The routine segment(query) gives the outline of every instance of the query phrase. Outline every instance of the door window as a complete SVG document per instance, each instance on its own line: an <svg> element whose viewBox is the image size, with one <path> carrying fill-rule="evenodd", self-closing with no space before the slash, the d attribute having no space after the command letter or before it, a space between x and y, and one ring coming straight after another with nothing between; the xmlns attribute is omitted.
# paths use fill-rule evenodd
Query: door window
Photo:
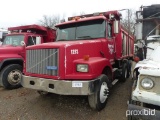
<svg viewBox="0 0 160 120"><path fill-rule="evenodd" d="M29 35L28 40L27 46L35 45L36 43L36 37L34 36L30 36Z"/></svg>

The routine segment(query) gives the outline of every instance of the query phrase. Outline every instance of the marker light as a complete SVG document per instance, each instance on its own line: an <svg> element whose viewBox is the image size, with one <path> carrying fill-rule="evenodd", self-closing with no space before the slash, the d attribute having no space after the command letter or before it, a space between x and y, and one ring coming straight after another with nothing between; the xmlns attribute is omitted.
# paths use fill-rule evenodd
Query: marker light
<svg viewBox="0 0 160 120"><path fill-rule="evenodd" d="M89 55L84 55L83 60L88 61L89 59Z"/></svg>

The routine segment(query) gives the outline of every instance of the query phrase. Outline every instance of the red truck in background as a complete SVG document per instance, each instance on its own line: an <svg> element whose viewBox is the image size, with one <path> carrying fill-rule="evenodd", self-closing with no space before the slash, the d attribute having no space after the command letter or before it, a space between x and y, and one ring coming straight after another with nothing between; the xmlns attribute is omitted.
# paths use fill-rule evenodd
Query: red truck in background
<svg viewBox="0 0 160 120"><path fill-rule="evenodd" d="M1 46L0 47L0 85L7 89L11 89L16 88L20 86L20 82L22 77L23 63L24 58L25 54L25 47L27 47L33 45L39 44L47 42L53 42L55 39L55 34L56 36L55 30L41 26L37 25L28 25L24 26L12 27L8 28L8 31L10 31L10 34L7 34Z"/></svg>
<svg viewBox="0 0 160 120"><path fill-rule="evenodd" d="M57 34L56 41L51 43L41 44L34 46L30 46L26 48L26 56L24 68L24 74L21 82L22 86L26 88L35 89L41 94L53 93L57 94L66 95L87 95L90 107L97 110L101 110L105 107L108 97L111 86L114 84L116 79L118 79L123 82L129 77L131 70L131 62L133 58L134 37L130 34L121 26L120 22L121 14L117 11L107 11L109 12L104 12L72 17L67 18L69 21L56 25L57 30L56 31Z"/></svg>

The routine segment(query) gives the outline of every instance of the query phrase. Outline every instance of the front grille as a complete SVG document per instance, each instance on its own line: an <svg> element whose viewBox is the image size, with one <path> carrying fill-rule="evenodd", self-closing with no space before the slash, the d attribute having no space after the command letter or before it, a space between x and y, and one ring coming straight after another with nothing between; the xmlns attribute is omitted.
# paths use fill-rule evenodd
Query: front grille
<svg viewBox="0 0 160 120"><path fill-rule="evenodd" d="M27 50L26 53L27 54L26 57L26 72L31 73L39 74L43 74L57 76L58 74L58 58L59 50L57 49L39 49L35 50Z"/></svg>

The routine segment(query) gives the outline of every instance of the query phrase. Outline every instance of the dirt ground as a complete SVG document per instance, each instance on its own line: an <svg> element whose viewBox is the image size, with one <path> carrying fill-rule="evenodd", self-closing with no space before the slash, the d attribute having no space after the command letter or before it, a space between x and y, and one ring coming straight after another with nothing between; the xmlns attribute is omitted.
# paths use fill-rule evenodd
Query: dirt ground
<svg viewBox="0 0 160 120"><path fill-rule="evenodd" d="M51 94L52 95L43 96L39 95L36 90L27 89L25 88L21 88L13 90L6 90L1 87L0 88L0 120L76 120L127 120L126 114L127 106L127 101L130 97L132 82L131 78L127 79L125 83L119 83L119 82L114 85L111 91L111 93L106 106L102 111L98 112L94 110L92 110L89 106L88 101L86 96L66 96ZM136 65L133 62L133 66L132 68Z"/></svg>
<svg viewBox="0 0 160 120"><path fill-rule="evenodd" d="M64 96L52 94L48 96L41 96L36 92L38 91L22 88L21 88L13 90L6 90L1 87L0 88L0 120L76 120L127 120L126 116L127 104L127 100L129 99L132 82L132 81L133 80L129 79L124 83L118 83L112 88L112 92L109 99L108 100L107 106L103 110L99 112L92 110L89 106L87 99L87 97L83 96Z"/></svg>

